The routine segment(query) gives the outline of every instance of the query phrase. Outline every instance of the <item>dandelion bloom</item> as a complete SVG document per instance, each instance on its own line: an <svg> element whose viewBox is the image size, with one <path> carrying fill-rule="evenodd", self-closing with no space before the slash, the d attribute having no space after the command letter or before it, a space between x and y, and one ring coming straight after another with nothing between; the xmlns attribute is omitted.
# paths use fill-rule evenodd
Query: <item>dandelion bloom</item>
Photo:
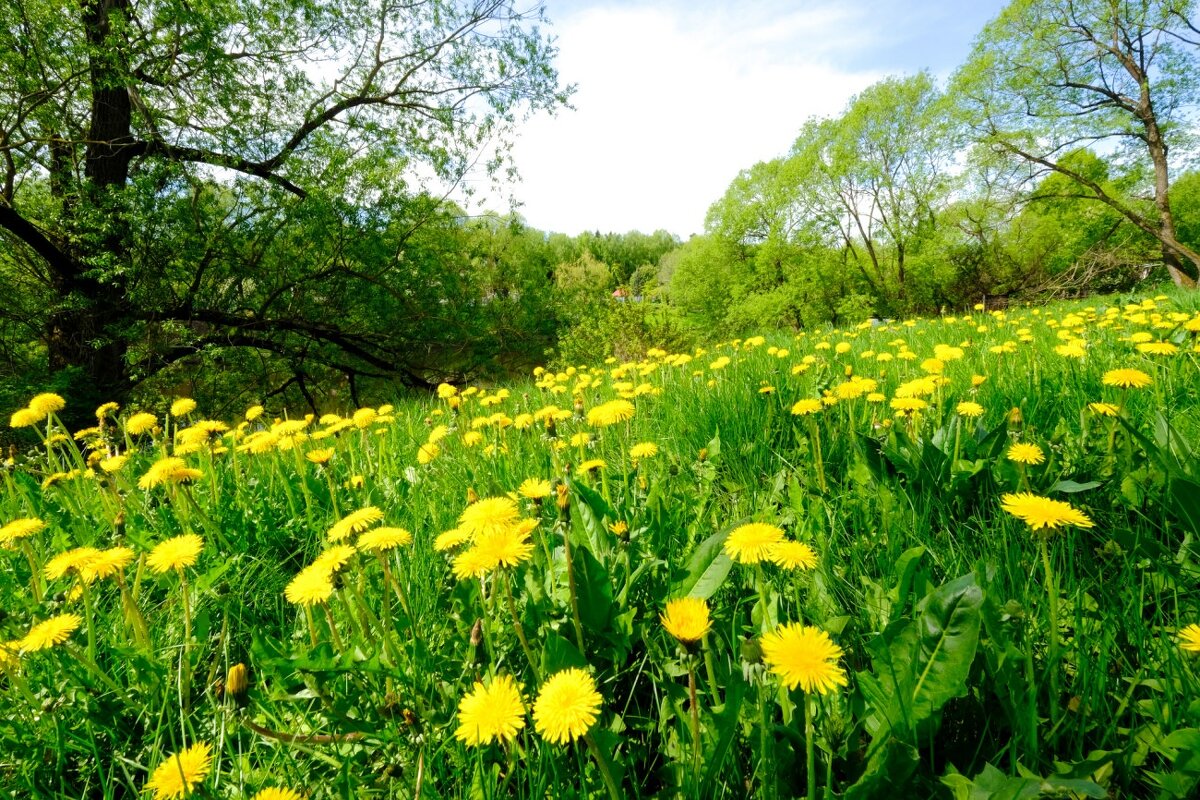
<svg viewBox="0 0 1200 800"><path fill-rule="evenodd" d="M331 574L340 570L356 553L355 547L348 545L335 545L322 551L310 566L328 571Z"/></svg>
<svg viewBox="0 0 1200 800"><path fill-rule="evenodd" d="M1038 445L1031 443L1015 443L1009 449L1006 454L1008 459L1019 464L1030 465L1037 465L1045 462L1045 455Z"/></svg>
<svg viewBox="0 0 1200 800"><path fill-rule="evenodd" d="M837 687L847 685L847 677L837 661L843 654L842 649L832 642L826 632L814 626L806 626L799 623L788 623L764 635L761 640L764 663L778 676L790 690L799 686L807 693L827 694Z"/></svg>
<svg viewBox="0 0 1200 800"><path fill-rule="evenodd" d="M1104 385L1118 387L1125 389L1134 388L1144 388L1152 383L1152 378L1143 371L1127 368L1112 370L1105 373L1102 380Z"/></svg>
<svg viewBox="0 0 1200 800"><path fill-rule="evenodd" d="M890 403L891 408L903 414L916 412L924 409L928 407L928 403L924 400L916 397L896 397Z"/></svg>
<svg viewBox="0 0 1200 800"><path fill-rule="evenodd" d="M1171 342L1159 341L1157 342L1150 342L1142 343L1137 345L1137 350L1143 354L1156 355L1172 355L1178 352L1178 347Z"/></svg>
<svg viewBox="0 0 1200 800"><path fill-rule="evenodd" d="M617 399L595 406L587 412L587 422L594 427L604 427L628 420L635 414L635 406L629 400Z"/></svg>
<svg viewBox="0 0 1200 800"><path fill-rule="evenodd" d="M208 743L200 742L189 747L178 754L171 756L155 769L145 788L154 792L154 800L175 800L186 797L199 784L205 779L211 770L212 762L211 747Z"/></svg>
<svg viewBox="0 0 1200 800"><path fill-rule="evenodd" d="M289 788L269 787L259 791L253 796L251 800L304 800L305 796L298 792Z"/></svg>
<svg viewBox="0 0 1200 800"><path fill-rule="evenodd" d="M196 534L185 534L165 540L154 547L149 556L146 563L153 571L160 574L172 570L181 570L187 567L194 565L204 546L203 538Z"/></svg>
<svg viewBox="0 0 1200 800"><path fill-rule="evenodd" d="M18 668L19 664L20 640L11 640L6 642L0 640L0 670L6 670Z"/></svg>
<svg viewBox="0 0 1200 800"><path fill-rule="evenodd" d="M115 575L131 563L136 557L134 551L127 547L116 547L101 551L81 567L80 573L85 582L90 583L97 579L104 579Z"/></svg>
<svg viewBox="0 0 1200 800"><path fill-rule="evenodd" d="M325 449L315 449L310 451L305 454L305 458L310 462L319 465L327 463L333 456L335 452L334 448L327 448Z"/></svg>
<svg viewBox="0 0 1200 800"><path fill-rule="evenodd" d="M0 546L7 546L18 540L31 536L45 529L47 524L39 518L27 517L29 518L19 518L11 521L0 528Z"/></svg>
<svg viewBox="0 0 1200 800"><path fill-rule="evenodd" d="M54 556L44 567L43 573L47 580L57 580L72 571L81 573L91 561L100 555L100 550L93 547L77 547Z"/></svg>
<svg viewBox="0 0 1200 800"><path fill-rule="evenodd" d="M41 393L31 399L27 407L31 410L39 414L43 418L64 408L66 404L65 400L59 395L54 393Z"/></svg>
<svg viewBox="0 0 1200 800"><path fill-rule="evenodd" d="M170 415L176 417L186 416L196 409L197 405L193 399L189 398L181 398L174 401L170 407Z"/></svg>
<svg viewBox="0 0 1200 800"><path fill-rule="evenodd" d="M408 530L397 527L381 527L364 532L359 538L355 547L360 551L375 552L392 549L410 544L413 539L412 535Z"/></svg>
<svg viewBox="0 0 1200 800"><path fill-rule="evenodd" d="M15 428L21 428L30 426L39 423L45 416L32 409L24 408L13 413L10 419L10 427Z"/></svg>
<svg viewBox="0 0 1200 800"><path fill-rule="evenodd" d="M516 503L508 497L489 497L470 504L459 517L460 529L466 532L473 538L489 533L507 528L517 521L520 513Z"/></svg>
<svg viewBox="0 0 1200 800"><path fill-rule="evenodd" d="M534 706L533 716L536 731L551 743L563 744L584 736L596 721L603 700L591 675L579 668L570 668L556 673L548 679L541 689Z"/></svg>
<svg viewBox="0 0 1200 800"><path fill-rule="evenodd" d="M1094 526L1093 522L1086 514L1076 509L1068 503L1047 498L1026 492L1017 494L1007 493L1002 496L1002 508L1025 522L1035 531L1045 528L1052 529L1067 525L1089 528Z"/></svg>
<svg viewBox="0 0 1200 800"><path fill-rule="evenodd" d="M816 568L818 561L817 554L806 543L784 540L771 546L768 553L768 560L784 569L800 569L804 570Z"/></svg>
<svg viewBox="0 0 1200 800"><path fill-rule="evenodd" d="M62 614L50 618L33 626L19 642L19 650L26 653L43 650L65 642L69 637L82 623L82 618L74 614Z"/></svg>
<svg viewBox="0 0 1200 800"><path fill-rule="evenodd" d="M289 583L285 590L285 597L291 604L310 606L324 602L331 596L334 590L330 570L319 565L314 564L302 569Z"/></svg>
<svg viewBox="0 0 1200 800"><path fill-rule="evenodd" d="M366 530L373 524L382 520L384 516L381 510L373 506L367 506L345 516L331 527L327 533L327 538L333 542L340 541L355 533L359 533Z"/></svg>
<svg viewBox="0 0 1200 800"><path fill-rule="evenodd" d="M746 564L758 563L769 558L771 548L783 539L784 533L779 527L764 523L749 523L734 529L727 538L723 546L725 553L735 562Z"/></svg>
<svg viewBox="0 0 1200 800"><path fill-rule="evenodd" d="M704 599L693 597L684 597L669 601L660 619L668 633L683 644L690 644L698 641L712 628L708 604Z"/></svg>
<svg viewBox="0 0 1200 800"><path fill-rule="evenodd" d="M522 482L517 491L519 495L525 498L539 500L549 497L552 492L552 486L549 480L534 478L529 478Z"/></svg>
<svg viewBox="0 0 1200 800"><path fill-rule="evenodd" d="M95 411L95 415L98 421L103 421L112 414L119 410L119 404L111 401L101 404Z"/></svg>
<svg viewBox="0 0 1200 800"><path fill-rule="evenodd" d="M798 416L809 415L817 413L823 408L823 404L818 400L809 398L797 401L791 408L791 413Z"/></svg>
<svg viewBox="0 0 1200 800"><path fill-rule="evenodd" d="M99 463L101 470L108 474L112 474L121 470L125 465L129 458L128 454L121 454L102 459Z"/></svg>
<svg viewBox="0 0 1200 800"><path fill-rule="evenodd" d="M1105 417L1116 417L1119 412L1119 407L1115 404L1100 402L1089 403L1088 407L1092 412Z"/></svg>
<svg viewBox="0 0 1200 800"><path fill-rule="evenodd" d="M253 421L261 417L264 412L264 407L260 405L254 405L247 409L244 415L244 419L248 422Z"/></svg>
<svg viewBox="0 0 1200 800"><path fill-rule="evenodd" d="M503 675L494 677L488 685L476 681L472 691L460 701L458 715L459 726L455 732L455 737L471 746L477 746L499 741L511 741L525 724L525 710L521 697L521 689L511 676Z"/></svg>
<svg viewBox="0 0 1200 800"><path fill-rule="evenodd" d="M479 552L481 559L485 559L493 568L498 566L513 567L529 558L534 547L529 540L529 528L522 526L511 526L476 538L475 547Z"/></svg>
<svg viewBox="0 0 1200 800"><path fill-rule="evenodd" d="M985 412L983 406L978 403L971 401L965 401L956 404L956 412L961 416L969 418L977 418Z"/></svg>
<svg viewBox="0 0 1200 800"><path fill-rule="evenodd" d="M203 475L202 470L187 467L185 461L178 457L168 457L157 460L138 481L139 488L147 490L166 483L178 483L190 481Z"/></svg>
<svg viewBox="0 0 1200 800"><path fill-rule="evenodd" d="M438 552L442 552L453 549L470 540L470 534L460 529L456 528L445 532L436 537L433 545L433 549Z"/></svg>
<svg viewBox="0 0 1200 800"><path fill-rule="evenodd" d="M1181 648L1186 651L1196 653L1200 653L1200 624L1192 624L1187 626L1178 632Z"/></svg>
<svg viewBox="0 0 1200 800"><path fill-rule="evenodd" d="M451 568L456 579L461 581L484 576L493 569L496 565L490 554L481 549L477 546L473 546L454 557Z"/></svg>
<svg viewBox="0 0 1200 800"><path fill-rule="evenodd" d="M634 444L630 449L629 454L631 458L639 460L653 457L657 455L659 451L657 444L650 442Z"/></svg>
<svg viewBox="0 0 1200 800"><path fill-rule="evenodd" d="M438 445L433 443L426 443L419 447L417 453L417 460L419 464L424 465L431 463L440 453L440 449Z"/></svg>
<svg viewBox="0 0 1200 800"><path fill-rule="evenodd" d="M576 470L576 474L582 476L586 475L593 471L601 469L606 469L607 465L604 459L597 458L583 461Z"/></svg>
<svg viewBox="0 0 1200 800"><path fill-rule="evenodd" d="M157 423L156 417L152 414L146 412L142 412L133 415L125 421L125 427L127 432L131 435L141 435L153 429Z"/></svg>

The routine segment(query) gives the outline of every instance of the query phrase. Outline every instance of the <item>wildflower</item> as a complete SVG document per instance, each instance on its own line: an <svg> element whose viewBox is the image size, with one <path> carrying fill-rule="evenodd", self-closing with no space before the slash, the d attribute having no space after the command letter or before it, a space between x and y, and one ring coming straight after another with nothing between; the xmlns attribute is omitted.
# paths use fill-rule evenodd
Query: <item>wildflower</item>
<svg viewBox="0 0 1200 800"><path fill-rule="evenodd" d="M799 623L788 623L764 635L761 640L764 663L778 676L790 690L799 686L807 693L827 694L837 687L847 685L847 677L837 661L843 654L842 649L832 642L826 632L813 626L806 626Z"/></svg>
<svg viewBox="0 0 1200 800"><path fill-rule="evenodd" d="M180 483L190 481L203 475L202 470L187 467L185 461L178 457L166 457L155 462L139 480L138 486L145 491L165 483Z"/></svg>
<svg viewBox="0 0 1200 800"><path fill-rule="evenodd" d="M335 545L322 551L310 566L327 571L331 575L341 569L356 553L355 547L348 545Z"/></svg>
<svg viewBox="0 0 1200 800"><path fill-rule="evenodd" d="M578 467L576 471L577 475L585 475L595 470L606 469L606 462L602 459L597 458L584 461Z"/></svg>
<svg viewBox="0 0 1200 800"><path fill-rule="evenodd" d="M102 459L99 463L100 468L104 473L112 474L121 470L127 462L129 457L128 454L119 454Z"/></svg>
<svg viewBox="0 0 1200 800"><path fill-rule="evenodd" d="M190 794L197 785L203 782L209 773L212 765L211 746L203 741L189 747L178 754L171 756L157 767L146 785L146 789L154 791L154 800L177 800Z"/></svg>
<svg viewBox="0 0 1200 800"><path fill-rule="evenodd" d="M539 501L549 497L552 492L552 486L549 480L530 478L522 482L518 488L517 493L522 497Z"/></svg>
<svg viewBox="0 0 1200 800"><path fill-rule="evenodd" d="M536 731L552 743L563 744L584 736L595 722L603 702L593 678L586 672L577 668L569 668L556 673L548 679L541 689L534 705L533 717Z"/></svg>
<svg viewBox="0 0 1200 800"><path fill-rule="evenodd" d="M511 676L504 675L493 678L488 685L476 681L472 691L460 701L458 713L459 726L455 732L455 737L471 746L485 745L497 741L511 741L525 724L525 710L521 697L521 689Z"/></svg>
<svg viewBox="0 0 1200 800"><path fill-rule="evenodd" d="M312 463L322 465L328 462L333 456L335 452L334 448L327 448L325 449L315 449L310 451L305 454L305 458Z"/></svg>
<svg viewBox="0 0 1200 800"><path fill-rule="evenodd" d="M1190 624L1178 632L1180 643L1180 647L1184 650L1189 652L1200 653L1200 624Z"/></svg>
<svg viewBox="0 0 1200 800"><path fill-rule="evenodd" d="M269 787L261 790L254 795L250 800L305 800L305 796L290 788Z"/></svg>
<svg viewBox="0 0 1200 800"><path fill-rule="evenodd" d="M1027 523L1032 530L1053 529L1066 525L1089 528L1095 525L1087 515L1065 502L1042 497L1027 492L1016 494L1009 493L1002 496L1002 508Z"/></svg>
<svg viewBox="0 0 1200 800"><path fill-rule="evenodd" d="M353 534L367 530L370 526L382 520L384 516L381 510L373 506L367 506L345 516L331 527L327 533L327 538L332 542L338 542Z"/></svg>
<svg viewBox="0 0 1200 800"><path fill-rule="evenodd" d="M377 552L411 544L413 538L411 533L405 529L396 527L381 527L364 532L357 541L356 548L360 551Z"/></svg>
<svg viewBox="0 0 1200 800"><path fill-rule="evenodd" d="M63 409L66 404L65 400L59 395L54 393L41 393L31 399L27 407L44 418Z"/></svg>
<svg viewBox="0 0 1200 800"><path fill-rule="evenodd" d="M1117 417L1119 410L1118 406L1114 404L1101 402L1089 403L1088 408L1093 412L1099 415L1107 417Z"/></svg>
<svg viewBox="0 0 1200 800"><path fill-rule="evenodd" d="M103 421L119 410L119 404L115 402L106 402L99 406L95 411L95 415L98 421Z"/></svg>
<svg viewBox="0 0 1200 800"><path fill-rule="evenodd" d="M1178 347L1174 344L1169 342L1159 341L1142 343L1137 345L1137 350L1144 354L1165 356L1174 354L1178 352Z"/></svg>
<svg viewBox="0 0 1200 800"><path fill-rule="evenodd" d="M767 558L776 565L786 569L812 569L816 567L818 562L817 555L809 545L800 542L784 540L772 545L769 549Z"/></svg>
<svg viewBox="0 0 1200 800"><path fill-rule="evenodd" d="M417 453L417 460L419 464L424 465L428 464L438 456L440 452L438 445L431 443L426 443L419 447Z"/></svg>
<svg viewBox="0 0 1200 800"><path fill-rule="evenodd" d="M822 410L823 404L819 400L808 398L797 401L791 408L791 414L799 416L814 414Z"/></svg>
<svg viewBox="0 0 1200 800"><path fill-rule="evenodd" d="M121 571L133 561L135 557L134 551L127 547L116 547L101 551L94 557L81 566L80 571L81 577L86 583L90 583L97 579L105 579Z"/></svg>
<svg viewBox="0 0 1200 800"><path fill-rule="evenodd" d="M72 632L76 630L82 623L82 618L74 614L60 614L35 625L27 633L19 642L19 650L23 653L35 652L53 647L66 641Z"/></svg>
<svg viewBox="0 0 1200 800"><path fill-rule="evenodd" d="M0 547L6 547L14 542L31 536L45 529L47 525L43 520L31 517L19 518L11 521L0 528Z"/></svg>
<svg viewBox="0 0 1200 800"><path fill-rule="evenodd" d="M669 601L660 619L667 632L681 643L690 644L697 642L711 629L711 623L708 604L704 599L693 597L684 597Z"/></svg>
<svg viewBox="0 0 1200 800"><path fill-rule="evenodd" d="M100 550L93 547L77 547L57 555L50 560L44 568L43 572L47 580L57 580L72 571L81 573L86 566L100 554Z"/></svg>
<svg viewBox="0 0 1200 800"><path fill-rule="evenodd" d="M769 558L771 548L783 539L784 532L776 526L764 523L749 523L734 529L724 542L723 548L726 554L735 562L746 564L758 563Z"/></svg>
<svg viewBox="0 0 1200 800"><path fill-rule="evenodd" d="M629 453L631 458L639 460L653 457L657 455L659 451L657 444L649 442L635 444L631 447Z"/></svg>
<svg viewBox="0 0 1200 800"><path fill-rule="evenodd" d="M203 538L196 534L185 534L162 541L153 548L146 562L152 571L161 574L173 569L178 570L194 565L204 546Z"/></svg>
<svg viewBox="0 0 1200 800"><path fill-rule="evenodd" d="M45 417L32 409L24 408L13 413L10 419L10 427L15 428L22 428L37 424Z"/></svg>
<svg viewBox="0 0 1200 800"><path fill-rule="evenodd" d="M1152 383L1151 377L1140 370L1127 368L1112 370L1105 373L1102 380L1104 385L1118 387L1126 389L1133 388L1144 388Z"/></svg>
<svg viewBox="0 0 1200 800"><path fill-rule="evenodd" d="M635 406L627 400L617 399L602 404L591 409L587 413L587 422L594 427L604 427L628 420L635 414Z"/></svg>
<svg viewBox="0 0 1200 800"><path fill-rule="evenodd" d="M1007 452L1006 456L1010 460L1016 463L1026 465L1037 465L1045 462L1045 455L1038 445L1031 443L1023 443L1019 442L1012 445Z"/></svg>
<svg viewBox="0 0 1200 800"><path fill-rule="evenodd" d="M528 559L532 552L533 546L529 539L529 529L522 526L511 526L476 537L474 549L478 550L480 559L491 565L489 569L499 566L512 567Z"/></svg>
<svg viewBox="0 0 1200 800"><path fill-rule="evenodd" d="M237 697L245 693L248 687L248 669L244 663L239 662L231 667L227 672L224 687L225 695L230 696Z"/></svg>
<svg viewBox="0 0 1200 800"><path fill-rule="evenodd" d="M474 578L479 578L485 575L493 569L495 565L489 554L477 546L473 546L456 556L451 565L452 572L456 579L462 581Z"/></svg>
<svg viewBox="0 0 1200 800"><path fill-rule="evenodd" d="M438 397L441 399L448 399L458 394L458 390L452 385L445 383L440 383L436 389Z"/></svg>
<svg viewBox="0 0 1200 800"><path fill-rule="evenodd" d="M956 412L961 416L969 418L977 418L985 412L983 406L978 403L970 401L965 401L956 404Z"/></svg>
<svg viewBox="0 0 1200 800"><path fill-rule="evenodd" d="M313 564L301 570L289 583L285 589L285 597L291 604L310 606L326 601L332 594L334 590L332 582L331 572L325 567Z"/></svg>
<svg viewBox="0 0 1200 800"><path fill-rule="evenodd" d="M250 422L257 420L264 412L264 407L260 405L254 405L247 409L244 415L245 421Z"/></svg>
<svg viewBox="0 0 1200 800"><path fill-rule="evenodd" d="M442 552L453 549L470 540L470 535L466 531L457 528L444 532L436 537L433 545L433 549L438 552Z"/></svg>
<svg viewBox="0 0 1200 800"><path fill-rule="evenodd" d="M0 671L15 669L19 666L20 640L12 640L8 641L0 641Z"/></svg>
<svg viewBox="0 0 1200 800"><path fill-rule="evenodd" d="M196 402L190 398L181 398L174 401L170 407L170 414L174 417L181 417L186 416L195 410L197 406Z"/></svg>
<svg viewBox="0 0 1200 800"><path fill-rule="evenodd" d="M516 503L508 497L489 497L477 501L468 506L459 517L460 529L469 534L473 539L486 534L505 529L517 521L520 513Z"/></svg>
<svg viewBox="0 0 1200 800"><path fill-rule="evenodd" d="M157 420L154 415L146 412L140 412L129 417L125 422L125 429L131 435L136 436L141 435L152 430L157 425Z"/></svg>
<svg viewBox="0 0 1200 800"><path fill-rule="evenodd" d="M896 397L890 403L891 408L903 414L910 414L924 409L928 407L928 403L926 401L916 397Z"/></svg>
<svg viewBox="0 0 1200 800"><path fill-rule="evenodd" d="M464 445L468 447L472 447L480 444L483 440L483 435L477 431L469 431L464 433L462 439Z"/></svg>

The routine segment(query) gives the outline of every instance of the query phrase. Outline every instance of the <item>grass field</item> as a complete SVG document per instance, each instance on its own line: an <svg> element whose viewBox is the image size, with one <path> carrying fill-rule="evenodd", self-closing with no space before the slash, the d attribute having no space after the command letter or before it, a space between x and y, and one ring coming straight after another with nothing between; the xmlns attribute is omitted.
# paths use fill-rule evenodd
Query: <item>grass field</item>
<svg viewBox="0 0 1200 800"><path fill-rule="evenodd" d="M39 394L11 422L41 443L5 463L0 525L0 796L47 798L324 798L660 796L710 797L1196 797L1200 777L1200 626L1200 401L1200 313L1193 295L1120 298L736 341L683 355L651 350L643 360L545 372L506 387L440 387L439 396L317 418L250 409L242 420L208 421L189 399L163 398L159 408L102 408L92 429L67 432L57 420L71 399Z"/></svg>

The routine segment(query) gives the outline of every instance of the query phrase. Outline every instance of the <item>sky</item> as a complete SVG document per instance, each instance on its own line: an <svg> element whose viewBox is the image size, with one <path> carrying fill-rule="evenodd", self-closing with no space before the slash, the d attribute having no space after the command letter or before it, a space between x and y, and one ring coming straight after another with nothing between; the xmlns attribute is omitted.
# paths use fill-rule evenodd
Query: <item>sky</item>
<svg viewBox="0 0 1200 800"><path fill-rule="evenodd" d="M521 179L498 194L482 192L472 205L506 210L505 191L517 200L518 211L533 228L575 235L585 230L624 232L664 229L685 239L702 231L707 207L721 197L738 171L785 153L808 117L837 115L855 93L887 75L910 74L926 68L944 79L964 60L977 33L1006 4L1000 0L743 0L657 0L653 2L545 0L559 53L556 63L562 83L577 86L569 109L533 118L520 127L513 154Z"/></svg>

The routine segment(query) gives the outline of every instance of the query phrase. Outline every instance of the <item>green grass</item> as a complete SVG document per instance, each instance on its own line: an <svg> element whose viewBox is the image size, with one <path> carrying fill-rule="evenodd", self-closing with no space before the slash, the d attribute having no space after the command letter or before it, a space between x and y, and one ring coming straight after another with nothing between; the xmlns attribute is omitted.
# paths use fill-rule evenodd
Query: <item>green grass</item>
<svg viewBox="0 0 1200 800"><path fill-rule="evenodd" d="M0 522L36 516L47 528L0 551L0 642L21 642L33 624L69 612L85 621L62 645L12 654L0 676L0 791L27 798L134 797L169 756L196 742L212 745L213 765L189 797L239 799L267 787L291 787L311 797L802 796L811 788L843 798L1034 796L1040 786L1090 796L1191 798L1200 783L1200 707L1196 655L1180 648L1179 630L1200 620L1195 542L1200 520L1200 367L1193 295L1177 294L1134 310L1138 298L1103 298L1043 308L725 343L686 359L658 354L636 363L597 365L470 395L457 410L445 399L408 400L376 419L312 420L281 450L265 417L233 427L183 458L201 477L142 490L137 482L202 412L176 421L157 408L161 430L128 436L126 408L76 446L60 438L55 415L38 424L40 443L6 470ZM529 477L563 485L563 504L517 499L523 516L538 520L527 561L460 581L433 540L456 525L469 497L505 497ZM806 736L804 691L787 691L760 658L759 636L793 620L823 628L844 651L845 688L812 698L812 737ZM329 545L324 534L342 516L371 505L414 540L382 558L360 552L335 574L327 607L289 604L284 588ZM604 703L586 738L561 746L543 740L531 712L542 680L572 665L592 674ZM477 681L511 674L525 687L525 724L511 742L472 747L455 738L458 705ZM817 551L819 566L802 572L732 563L722 546L730 531L749 520L775 525ZM48 581L42 571L53 556L75 547L132 547L137 560L76 598L77 573ZM1024 491L1070 503L1096 524L1056 529L1043 540L1001 507L1003 494ZM658 621L668 599L687 594L707 599L713 624L701 648L678 645ZM941 345L961 348L915 417L897 417L890 403ZM157 542L192 531L206 543L195 565L156 575L146 561ZM587 424L586 412L624 392L636 409L631 419L604 428ZM798 399L836 397L852 375L877 383L806 418L790 413ZM1144 390L1104 386L1105 372L1136 367L1153 379ZM1047 460L1023 469L1005 456L1015 441L1038 444ZM249 665L250 690L234 698L222 689L234 664ZM1174 356L1140 354L1132 335L1177 343ZM1087 343L1082 360L1056 354L1064 329ZM429 464L416 455L437 425L449 426ZM553 404L564 410L552 428L521 418ZM131 458L112 474L86 460L119 451ZM658 444L659 454L634 465L627 450L638 441ZM985 407L978 421L954 413L964 399ZM1120 420L1087 409L1100 400L1121 405ZM689 676L695 678L699 740L693 739ZM304 456L326 447L335 452L322 466ZM596 457L607 467L581 475L578 465Z"/></svg>

